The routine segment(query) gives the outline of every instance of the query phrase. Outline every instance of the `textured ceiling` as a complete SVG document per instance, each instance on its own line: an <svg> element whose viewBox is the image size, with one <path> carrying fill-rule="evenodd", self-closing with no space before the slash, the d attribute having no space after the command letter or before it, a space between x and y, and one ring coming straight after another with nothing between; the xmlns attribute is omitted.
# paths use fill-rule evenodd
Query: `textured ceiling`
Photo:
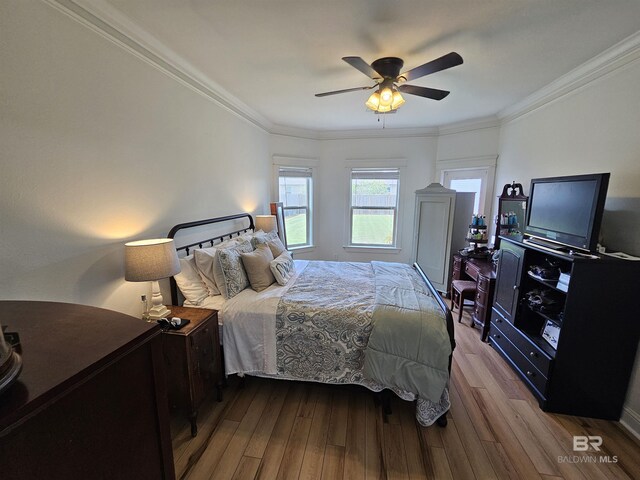
<svg viewBox="0 0 640 480"><path fill-rule="evenodd" d="M75 0L79 4L97 11L115 12L156 44L226 93L246 105L273 125L316 130L372 129L378 127L378 117L363 106L369 92L361 91L316 99L314 93L373 84L367 77L341 60L342 56L359 56L369 62L384 56L402 57L408 70L453 50L465 59L462 65L408 83L448 90L452 93L440 102L405 94L406 103L398 112L385 118L386 128L419 128L440 126L494 115L519 101L636 32L640 27L640 1L636 0L395 0L271 0Z"/></svg>

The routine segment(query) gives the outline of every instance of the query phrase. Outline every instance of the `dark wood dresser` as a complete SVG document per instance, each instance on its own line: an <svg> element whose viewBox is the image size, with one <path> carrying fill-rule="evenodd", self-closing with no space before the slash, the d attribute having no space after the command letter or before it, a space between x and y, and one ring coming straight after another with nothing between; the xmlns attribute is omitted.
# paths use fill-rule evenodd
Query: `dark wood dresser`
<svg viewBox="0 0 640 480"><path fill-rule="evenodd" d="M492 303L496 278L491 259L477 259L467 257L458 254L454 255L453 272L452 276L453 280L470 278L476 282L476 295L474 299L474 309L472 315L472 319L475 325L479 326L481 330L481 340L486 341L490 327Z"/></svg>
<svg viewBox="0 0 640 480"><path fill-rule="evenodd" d="M222 400L222 373L217 311L208 309L170 306L172 316L188 319L190 323L178 330L167 329L163 333L163 350L165 358L170 408L185 412L191 423L191 434L195 437L197 433L197 411L202 402L211 391L217 390L218 401Z"/></svg>
<svg viewBox="0 0 640 480"><path fill-rule="evenodd" d="M171 442L161 339L159 327L124 314L93 307L50 302L0 301L0 323L20 335L23 370L15 383L0 395L0 476L1 480L56 479L175 479Z"/></svg>

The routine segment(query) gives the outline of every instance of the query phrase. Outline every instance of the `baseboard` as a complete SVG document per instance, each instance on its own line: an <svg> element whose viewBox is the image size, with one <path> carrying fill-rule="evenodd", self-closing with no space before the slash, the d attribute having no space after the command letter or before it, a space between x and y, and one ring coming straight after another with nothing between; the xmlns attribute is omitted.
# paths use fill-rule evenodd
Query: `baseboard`
<svg viewBox="0 0 640 480"><path fill-rule="evenodd" d="M620 421L621 424L633 435L640 440L640 414L631 409L627 407L624 407Z"/></svg>

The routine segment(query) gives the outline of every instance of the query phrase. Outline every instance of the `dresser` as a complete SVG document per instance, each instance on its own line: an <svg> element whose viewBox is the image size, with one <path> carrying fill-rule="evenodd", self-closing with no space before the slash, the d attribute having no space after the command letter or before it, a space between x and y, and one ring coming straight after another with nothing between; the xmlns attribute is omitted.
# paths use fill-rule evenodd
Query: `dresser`
<svg viewBox="0 0 640 480"><path fill-rule="evenodd" d="M0 323L19 335L23 369L16 382L0 395L0 476L3 480L112 478L123 479L175 479L162 353L161 331L159 327L127 315L99 308L64 303L20 301L0 301Z"/></svg>
<svg viewBox="0 0 640 480"><path fill-rule="evenodd" d="M218 401L222 400L222 373L217 311L208 309L170 306L172 316L188 319L190 323L178 330L167 329L163 333L163 350L165 361L169 398L170 409L185 413L191 424L191 433L194 438L197 434L197 415L199 407L207 396L216 390Z"/></svg>
<svg viewBox="0 0 640 480"><path fill-rule="evenodd" d="M472 318L473 324L478 326L481 330L481 339L486 342L489 331L491 318L492 301L494 294L496 276L493 267L491 259L480 259L465 257L459 254L455 254L453 260L453 266L452 277L454 280L461 279L470 279L476 282L476 295L474 299L474 309L472 313Z"/></svg>

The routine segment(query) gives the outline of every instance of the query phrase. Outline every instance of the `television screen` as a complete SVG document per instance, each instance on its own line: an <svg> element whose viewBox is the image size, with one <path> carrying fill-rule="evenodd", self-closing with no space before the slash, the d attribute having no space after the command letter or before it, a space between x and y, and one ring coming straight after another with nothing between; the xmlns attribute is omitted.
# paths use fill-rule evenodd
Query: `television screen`
<svg viewBox="0 0 640 480"><path fill-rule="evenodd" d="M608 183L609 173L576 176L533 179L531 183L530 198L527 221L525 232L532 237L544 239L563 245L589 251L594 251L597 243Z"/></svg>

